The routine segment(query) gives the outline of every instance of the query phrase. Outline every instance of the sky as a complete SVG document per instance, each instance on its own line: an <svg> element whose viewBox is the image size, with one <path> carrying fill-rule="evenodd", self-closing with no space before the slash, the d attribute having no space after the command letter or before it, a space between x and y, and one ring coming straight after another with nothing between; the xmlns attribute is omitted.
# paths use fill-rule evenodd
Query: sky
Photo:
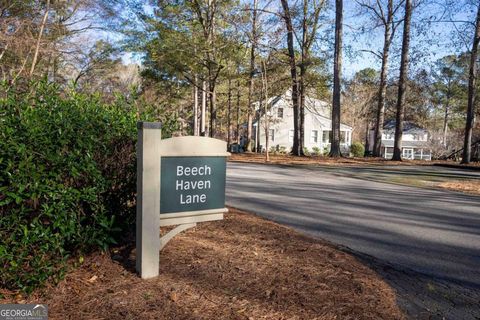
<svg viewBox="0 0 480 320"><path fill-rule="evenodd" d="M413 31L411 37L410 54L411 52L411 69L429 69L437 59L450 54L463 52L470 49L468 46L453 46L453 41L457 42L458 33L456 28L461 29L464 24L458 22L454 23L445 21L449 20L460 21L466 20L472 21L474 13L467 7L461 7L453 16L442 16L446 13L437 6L425 5L417 8L413 11L412 22L419 27L426 27L426 31L422 33ZM356 72L369 67L379 70L381 66L380 60L369 53L360 52L362 50L373 50L378 51L382 49L383 45L383 29L379 29L364 36L354 37L348 29L357 28L363 25L367 26L365 19L357 16L358 8L353 0L346 0L344 8L344 25L345 45L351 46L353 55L346 55L344 66L344 75L348 78L352 77ZM392 57L390 66L395 72L399 65L399 55L401 48L401 40L403 32L403 24L401 24L396 34L396 49L391 51L398 54ZM425 21L435 21L436 19L440 22L433 22L428 25ZM467 41L471 38L467 36Z"/></svg>
<svg viewBox="0 0 480 320"><path fill-rule="evenodd" d="M362 50L368 50L381 51L383 44L383 30L379 28L360 35L358 29L363 27L368 28L371 22L364 16L358 16L359 9L354 0L344 0L344 53L343 74L346 79L351 78L359 71L365 68L373 68L379 71L381 64L380 60L370 53L362 52ZM413 32L411 39L411 66L412 70L424 68L428 70L434 61L446 55L468 50L468 46L452 46L453 41L458 39L463 23L437 22L429 25L426 32ZM450 17L446 16L439 18L445 13L437 6L424 5L415 9L413 13L413 24L425 27L425 23L420 21L433 20L445 21L451 19L457 21L472 20L475 13L468 7L461 7ZM398 69L400 48L403 24L398 28L390 62L391 73L395 74ZM124 64L141 63L141 58L131 53L124 53L122 57ZM101 37L112 39L116 39L115 35L107 32L93 36L92 41ZM334 7L332 3L327 18L334 22ZM152 8L145 4L145 9L148 13L152 13ZM333 32L333 28L329 26L329 32ZM273 1L273 6L279 5ZM468 35L465 40L469 42ZM329 52L334 48L328 48Z"/></svg>

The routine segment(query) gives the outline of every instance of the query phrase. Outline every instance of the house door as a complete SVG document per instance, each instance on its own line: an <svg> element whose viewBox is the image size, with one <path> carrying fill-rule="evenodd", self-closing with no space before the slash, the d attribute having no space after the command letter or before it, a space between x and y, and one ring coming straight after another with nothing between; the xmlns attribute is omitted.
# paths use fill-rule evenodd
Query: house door
<svg viewBox="0 0 480 320"><path fill-rule="evenodd" d="M414 157L413 150L414 149L409 149L405 148L403 150L403 158L406 159L412 159L412 161Z"/></svg>

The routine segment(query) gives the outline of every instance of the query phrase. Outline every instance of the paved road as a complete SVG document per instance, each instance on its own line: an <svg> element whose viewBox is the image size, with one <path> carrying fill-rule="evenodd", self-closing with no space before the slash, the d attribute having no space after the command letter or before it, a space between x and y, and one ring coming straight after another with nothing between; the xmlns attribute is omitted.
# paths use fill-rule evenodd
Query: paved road
<svg viewBox="0 0 480 320"><path fill-rule="evenodd" d="M229 163L227 171L227 204L239 208L252 211L267 218L293 227L301 231L348 247L361 256L372 256L385 266L384 271L393 267L395 272L399 270L409 270L403 280L388 272L382 274L405 296L405 303L415 317L420 307L433 314L454 318L476 318L480 316L480 197L445 191L411 187L363 180L318 167L293 167L253 164Z"/></svg>

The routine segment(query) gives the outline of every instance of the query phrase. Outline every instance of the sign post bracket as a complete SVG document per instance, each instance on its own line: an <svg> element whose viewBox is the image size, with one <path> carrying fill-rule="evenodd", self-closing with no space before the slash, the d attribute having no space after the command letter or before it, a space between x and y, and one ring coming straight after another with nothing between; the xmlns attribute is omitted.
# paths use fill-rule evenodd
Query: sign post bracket
<svg viewBox="0 0 480 320"><path fill-rule="evenodd" d="M162 250L167 243L175 236L181 232L194 227L196 226L196 223L188 223L184 224L181 224L176 227L160 238L160 250Z"/></svg>

